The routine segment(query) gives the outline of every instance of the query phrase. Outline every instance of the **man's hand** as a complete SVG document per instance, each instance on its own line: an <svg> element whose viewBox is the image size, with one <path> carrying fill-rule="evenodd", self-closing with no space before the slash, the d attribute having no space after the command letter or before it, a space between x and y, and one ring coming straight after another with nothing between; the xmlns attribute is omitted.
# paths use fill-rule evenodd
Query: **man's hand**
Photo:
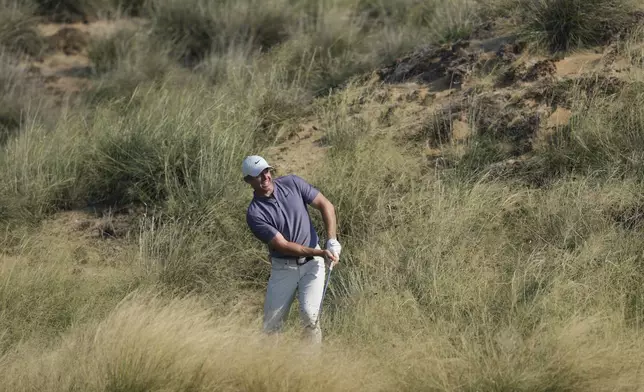
<svg viewBox="0 0 644 392"><path fill-rule="evenodd" d="M338 264L339 260L338 256L332 252L328 250L324 250L324 258L331 261L331 266L329 267L334 267Z"/></svg>
<svg viewBox="0 0 644 392"><path fill-rule="evenodd" d="M339 259L339 255L340 256L342 248L339 242L334 238L331 238L327 241L326 246L326 250L328 250L336 254Z"/></svg>

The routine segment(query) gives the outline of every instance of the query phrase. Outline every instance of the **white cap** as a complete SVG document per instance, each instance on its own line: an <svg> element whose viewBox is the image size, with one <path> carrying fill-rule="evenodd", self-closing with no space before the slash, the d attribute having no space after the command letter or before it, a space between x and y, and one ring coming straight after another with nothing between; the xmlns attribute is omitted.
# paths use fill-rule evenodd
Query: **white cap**
<svg viewBox="0 0 644 392"><path fill-rule="evenodd" d="M242 171L244 176L248 176L257 177L261 172L267 168L272 168L265 159L260 156L254 155L252 156L247 156L244 160L242 166Z"/></svg>

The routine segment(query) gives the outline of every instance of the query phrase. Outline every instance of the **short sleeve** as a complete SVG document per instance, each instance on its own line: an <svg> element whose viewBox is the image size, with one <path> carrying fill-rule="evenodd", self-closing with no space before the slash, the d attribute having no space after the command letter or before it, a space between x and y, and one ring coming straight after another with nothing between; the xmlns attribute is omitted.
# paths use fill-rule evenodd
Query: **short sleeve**
<svg viewBox="0 0 644 392"><path fill-rule="evenodd" d="M319 190L317 189L300 177L293 174L292 179L296 188L302 196L302 198L306 204L311 204L315 198L319 194Z"/></svg>
<svg viewBox="0 0 644 392"><path fill-rule="evenodd" d="M263 242L267 244L273 239L278 232L278 230L267 222L262 218L253 214L247 214L246 219L249 227L254 236Z"/></svg>

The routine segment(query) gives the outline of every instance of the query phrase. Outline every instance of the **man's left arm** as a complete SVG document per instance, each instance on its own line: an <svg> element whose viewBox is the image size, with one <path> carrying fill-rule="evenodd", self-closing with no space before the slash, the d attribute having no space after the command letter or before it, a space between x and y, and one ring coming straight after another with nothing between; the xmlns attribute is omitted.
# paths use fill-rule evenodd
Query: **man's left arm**
<svg viewBox="0 0 644 392"><path fill-rule="evenodd" d="M335 209L333 205L322 193L318 193L310 205L315 208L321 212L325 227L328 239L337 239L337 225L336 218Z"/></svg>
<svg viewBox="0 0 644 392"><path fill-rule="evenodd" d="M321 213L324 221L327 234L327 239L325 249L335 254L337 258L335 262L333 262L332 267L338 263L342 248L337 239L337 230L335 209L333 205L322 193L319 193L314 199L311 204L314 208L318 209Z"/></svg>
<svg viewBox="0 0 644 392"><path fill-rule="evenodd" d="M341 252L341 246L337 239L337 220L334 205L318 190L310 184L299 177L295 176L292 176L293 180L303 197L304 202L310 205L321 212L327 235L326 249L334 253L339 257Z"/></svg>

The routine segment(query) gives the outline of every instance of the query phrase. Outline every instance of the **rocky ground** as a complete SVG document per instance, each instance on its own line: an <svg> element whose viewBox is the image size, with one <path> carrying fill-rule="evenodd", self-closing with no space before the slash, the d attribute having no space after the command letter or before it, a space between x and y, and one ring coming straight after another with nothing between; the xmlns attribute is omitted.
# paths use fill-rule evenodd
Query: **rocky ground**
<svg viewBox="0 0 644 392"><path fill-rule="evenodd" d="M613 45L593 51L582 51L563 56L536 56L525 53L525 48L510 37L496 37L485 40L467 40L444 46L429 46L399 59L391 65L375 71L368 77L362 94L356 94L356 99L352 102L354 115L370 121L377 117L381 129L395 132L407 141L422 142L427 158L439 164L448 164L445 159L445 147L449 146L451 152L458 151L458 146L467 144L473 132L489 134L502 143L513 158L497 166L516 166L528 159L535 148L551 141L556 130L567 125L572 115L573 96L576 89L607 94L615 93L627 81L642 71L641 65L632 63ZM305 163L323 156L323 137L325 130L319 119L312 118L300 127L301 131L274 149L271 158L293 170L305 170ZM388 118L397 118L394 126Z"/></svg>

